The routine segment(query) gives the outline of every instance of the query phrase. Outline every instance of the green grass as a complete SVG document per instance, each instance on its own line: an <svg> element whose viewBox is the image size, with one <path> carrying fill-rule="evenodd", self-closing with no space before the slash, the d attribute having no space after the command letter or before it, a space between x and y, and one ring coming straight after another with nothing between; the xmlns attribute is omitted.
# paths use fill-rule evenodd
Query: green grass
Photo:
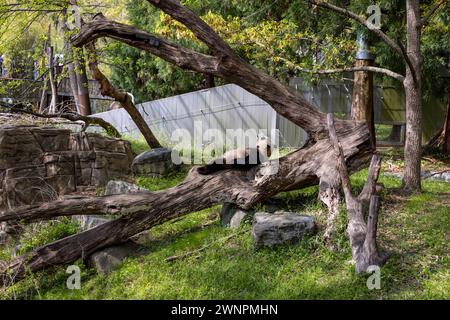
<svg viewBox="0 0 450 320"><path fill-rule="evenodd" d="M390 136L392 129L392 125L376 124L375 127L375 131L376 139L379 141L387 141L389 136Z"/></svg>
<svg viewBox="0 0 450 320"><path fill-rule="evenodd" d="M136 139L132 137L127 136L123 136L122 139L124 139L130 142L131 146L132 149L135 154L138 155L146 151L149 151L150 149L147 143L143 137L139 139Z"/></svg>
<svg viewBox="0 0 450 320"><path fill-rule="evenodd" d="M172 173L167 177L163 179L158 178L144 177L136 177L136 184L141 187L151 191L156 191L166 189L177 185L183 181L187 175L187 171L183 169L179 170L181 171L176 171Z"/></svg>
<svg viewBox="0 0 450 320"><path fill-rule="evenodd" d="M220 208L216 207L191 214L179 220L165 223L150 230L144 254L139 257L127 259L123 265L109 275L98 275L95 271L83 267L81 290L72 291L65 288L66 275L64 266L31 276L0 294L4 298L59 299L450 299L449 227L450 223L450 183L427 181L423 182L424 193L407 198L403 197L393 189L400 186L400 180L382 175L379 181L385 185L379 224L379 246L390 252L390 258L381 271L381 290L369 290L366 285L367 275L356 275L350 261L351 255L345 229L345 211L340 214L338 226L339 234L334 240L339 250L334 254L322 245L322 229L315 235L305 238L298 245L256 250L253 246L251 236L251 224L245 224L237 231L221 227L217 217ZM286 208L315 216L321 228L326 220L325 207L317 201L317 186L298 191L285 193L276 196L284 201ZM166 179L137 179L140 185L155 190L170 187L180 182L186 173L181 173ZM353 175L352 180L355 191L361 190L367 174L367 169ZM171 262L164 261L168 256L179 255L203 247L208 246L203 252ZM227 241L222 240L233 233L237 234Z"/></svg>

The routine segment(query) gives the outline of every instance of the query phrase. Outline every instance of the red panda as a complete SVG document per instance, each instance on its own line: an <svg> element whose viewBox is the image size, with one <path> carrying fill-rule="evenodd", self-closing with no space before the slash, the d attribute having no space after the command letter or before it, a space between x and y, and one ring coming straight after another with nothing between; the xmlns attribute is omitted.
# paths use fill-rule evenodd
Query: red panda
<svg viewBox="0 0 450 320"><path fill-rule="evenodd" d="M260 164L268 160L271 155L271 150L270 141L267 137L263 137L258 139L256 148L241 148L229 151L225 153L220 157L214 160L208 164L197 169L200 174L205 175L218 171L226 169L234 168L238 168L247 170L252 167L256 165Z"/></svg>

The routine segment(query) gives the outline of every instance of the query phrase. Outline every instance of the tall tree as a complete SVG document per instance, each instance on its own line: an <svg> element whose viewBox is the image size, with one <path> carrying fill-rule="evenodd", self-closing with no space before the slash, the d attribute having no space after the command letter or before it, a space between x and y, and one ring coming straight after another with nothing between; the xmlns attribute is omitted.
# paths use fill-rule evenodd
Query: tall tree
<svg viewBox="0 0 450 320"><path fill-rule="evenodd" d="M403 46L401 40L397 41L393 39L380 29L374 26L374 24L363 17L345 8L334 5L330 3L318 0L306 0L311 3L318 6L335 12L343 16L353 20L365 27L374 34L393 50L397 55L401 57L406 71L405 77L401 78L404 86L406 99L406 136L404 157L405 161L403 183L403 189L408 192L421 191L421 162L422 140L422 67L421 44L421 38L423 27L429 22L436 10L445 5L446 1L442 0L436 1L428 13L421 17L420 6L418 0L407 0L405 9L406 25L406 50Z"/></svg>
<svg viewBox="0 0 450 320"><path fill-rule="evenodd" d="M79 27L81 26L81 15L77 0L69 0L68 7L64 13L61 23L63 34L64 32L65 44L65 50L68 61L68 71L70 84L73 96L77 111L80 115L86 116L92 114L89 92L89 82L86 70L86 62L82 51L73 49L69 40L70 34L71 34L67 22L68 10L72 18Z"/></svg>

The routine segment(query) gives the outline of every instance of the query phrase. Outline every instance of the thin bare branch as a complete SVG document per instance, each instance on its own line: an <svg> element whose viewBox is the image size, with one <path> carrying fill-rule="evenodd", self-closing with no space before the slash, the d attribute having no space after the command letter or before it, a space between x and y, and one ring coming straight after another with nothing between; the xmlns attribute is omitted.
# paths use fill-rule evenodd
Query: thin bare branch
<svg viewBox="0 0 450 320"><path fill-rule="evenodd" d="M86 130L87 126L92 125L97 125L101 127L110 135L114 137L120 138L121 134L117 130L116 128L102 118L94 117L83 116L75 113L66 113L48 114L44 114L38 113L21 108L16 106L9 109L13 112L17 112L19 113L28 114L37 117L49 119L55 118L59 118L66 119L72 121L81 121L85 123L85 124L82 130Z"/></svg>
<svg viewBox="0 0 450 320"><path fill-rule="evenodd" d="M367 71L386 75L395 79L401 82L403 82L405 78L403 75L399 74L388 69L378 67L370 66L351 67L335 69L323 70L316 70L308 69L297 66L292 67L297 71L307 73L317 74L322 75L338 73L348 72Z"/></svg>
<svg viewBox="0 0 450 320"><path fill-rule="evenodd" d="M415 76L416 72L411 61L406 53L398 43L397 43L380 29L374 28L372 24L368 22L365 18L344 8L342 8L321 0L306 0L309 2L320 7L328 9L356 21L367 28L376 35L390 47L401 56L405 63L408 67L413 72L415 80L417 77Z"/></svg>
<svg viewBox="0 0 450 320"><path fill-rule="evenodd" d="M427 14L425 14L421 20L421 24L423 28L424 27L427 26L430 20L434 15L436 12L442 5L447 4L447 0L440 0L431 7Z"/></svg>

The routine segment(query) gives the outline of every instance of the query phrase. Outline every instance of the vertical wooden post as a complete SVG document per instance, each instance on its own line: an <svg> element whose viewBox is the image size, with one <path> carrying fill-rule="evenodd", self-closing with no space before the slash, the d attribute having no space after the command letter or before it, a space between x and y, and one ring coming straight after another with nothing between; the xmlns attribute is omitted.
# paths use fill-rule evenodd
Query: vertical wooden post
<svg viewBox="0 0 450 320"><path fill-rule="evenodd" d="M356 71L354 74L354 81L351 116L352 120L366 121L370 133L372 146L375 148L376 144L374 121L373 92L373 73L366 71ZM363 35L359 32L358 37L358 52L357 52L355 65L356 67L373 66L374 56L369 51Z"/></svg>

